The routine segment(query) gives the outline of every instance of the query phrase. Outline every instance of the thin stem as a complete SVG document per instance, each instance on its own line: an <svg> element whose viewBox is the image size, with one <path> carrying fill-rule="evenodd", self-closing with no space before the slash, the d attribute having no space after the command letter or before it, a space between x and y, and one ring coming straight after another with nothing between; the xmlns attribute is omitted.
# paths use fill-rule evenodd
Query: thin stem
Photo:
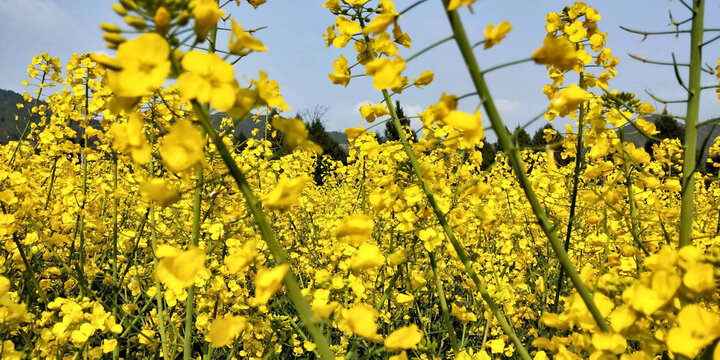
<svg viewBox="0 0 720 360"><path fill-rule="evenodd" d="M428 51L448 41L452 40L453 36L449 36L449 37L444 38L430 45L414 54L406 59L405 58L405 62L409 62L414 59Z"/></svg>
<svg viewBox="0 0 720 360"><path fill-rule="evenodd" d="M442 283L438 271L435 256L432 252L429 252L429 256L433 273L441 309L443 316L444 323L446 331L450 338L451 345L455 355L459 354L459 348L455 332L453 328Z"/></svg>
<svg viewBox="0 0 720 360"><path fill-rule="evenodd" d="M481 73L486 74L499 69L510 66L527 62L530 62L534 60L531 58L525 58L523 59L517 60L505 63L491 67L487 69Z"/></svg>
<svg viewBox="0 0 720 360"><path fill-rule="evenodd" d="M577 137L575 166L573 176L573 187L571 195L571 200L569 216L566 232L564 247L566 253L569 249L572 231L572 227L574 222L578 191L580 179L580 173L582 165L583 156L583 142L584 120L585 116L584 105L581 105L578 112L578 132ZM561 266L557 283L557 288L553 304L552 303L551 312L555 313L558 309L560 293L561 294L564 282L564 270ZM579 85L582 87L584 83L584 74L580 72L579 79Z"/></svg>
<svg viewBox="0 0 720 360"><path fill-rule="evenodd" d="M465 250L456 238L443 212L437 202L432 191L424 180L418 159L415 155L405 133L405 131L398 117L387 89L383 89L382 93L393 123L398 134L404 150L410 162L413 172L442 228L452 245L463 265L476 286L482 297L495 316L502 329L511 340L516 347L522 358L526 360L532 359L522 343L516 333L512 325L507 319L500 309L498 305L489 293L474 269ZM369 46L367 52L372 60L377 56ZM362 18L359 18L361 26L365 27ZM369 44L369 38L365 35L365 39ZM457 40L457 32L453 37Z"/></svg>

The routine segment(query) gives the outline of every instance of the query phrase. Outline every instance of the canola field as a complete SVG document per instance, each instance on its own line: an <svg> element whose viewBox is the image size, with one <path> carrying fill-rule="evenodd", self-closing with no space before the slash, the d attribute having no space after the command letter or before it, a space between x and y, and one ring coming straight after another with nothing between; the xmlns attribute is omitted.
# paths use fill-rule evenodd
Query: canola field
<svg viewBox="0 0 720 360"><path fill-rule="evenodd" d="M434 80L434 73L406 74L406 62L423 49L409 50L413 38L400 27L424 1L331 0L313 5L336 16L319 42L345 51L341 57L327 59L328 79L341 90L356 76L370 76L380 102L359 108L367 126L345 129L350 143L346 162L332 160L310 136L304 121L275 114L288 109L278 82L266 73L242 74L232 65L255 52L267 51L260 32L246 29L226 14L228 8L238 6L249 12L266 1L167 0L122 0L113 6L118 24L100 24L111 55L79 54L64 65L50 54L39 54L28 67L29 83L39 90L25 94L28 121L21 138L0 147L0 358L5 359L551 359L720 359L720 184L716 172L702 170L720 167L720 142L697 137L700 79L704 64L701 48L713 35L703 33L704 0L686 1L691 18L679 26L690 34L688 65L679 69L688 95L682 139L655 139L659 132L648 118L661 112L640 96L613 90L612 83L619 61L607 43L600 13L581 1L546 15L545 40L526 53L548 75L547 108L539 123L567 117L574 123L558 131L546 129L542 146L522 147L503 124L475 53L499 45L513 26L507 22L488 25L483 39L468 39L458 12L482 11L486 4L472 0L444 0L444 14L453 32L448 40L461 55L476 92L456 95L453 88L418 114L413 129L400 120L391 97L409 87L423 88ZM265 130L265 135L234 143L233 130L239 121L257 121ZM658 140L649 151L624 139L628 128L636 135ZM487 168L486 138L492 131L502 149ZM379 142L376 133L387 122L396 128L399 140ZM477 101L485 112L457 110L460 101ZM229 43L216 43L218 30L231 33ZM706 140L707 165L696 148ZM277 156L277 141L290 152ZM218 127L210 115L224 113ZM440 56L429 48L423 56Z"/></svg>

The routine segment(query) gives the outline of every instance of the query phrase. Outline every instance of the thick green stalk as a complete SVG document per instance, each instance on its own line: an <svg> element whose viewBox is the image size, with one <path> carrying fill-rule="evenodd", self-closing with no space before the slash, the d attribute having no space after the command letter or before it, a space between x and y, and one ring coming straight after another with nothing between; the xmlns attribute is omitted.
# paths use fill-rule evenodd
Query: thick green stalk
<svg viewBox="0 0 720 360"><path fill-rule="evenodd" d="M523 189L540 226L547 237L561 265L567 273L578 293L601 330L608 331L609 327L594 301L591 293L583 282L564 249L563 244L548 219L546 213L533 189L525 170L519 149L513 146L511 136L505 127L495 105L483 75L479 67L457 11L447 11L447 15L458 46L480 99L485 109L494 130L503 149L506 149L510 164L514 170L520 185ZM442 3L447 7L447 0Z"/></svg>
<svg viewBox="0 0 720 360"><path fill-rule="evenodd" d="M274 232L266 218L259 200L254 194L247 181L228 149L209 120L207 113L197 101L193 100L192 104L199 121L213 143L243 195L263 237L277 265L288 263L287 256L275 238ZM294 305L303 323L317 346L316 350L320 358L326 360L334 360L335 356L331 349L327 338L316 324L311 308L303 295L291 269L285 275L283 280L288 292L288 296Z"/></svg>
<svg viewBox="0 0 720 360"><path fill-rule="evenodd" d="M691 244L694 194L694 173L696 169L696 159L697 127L700 103L701 85L702 52L705 0L693 0L693 16L690 43L690 61L687 112L686 110L682 182L679 242L680 247Z"/></svg>

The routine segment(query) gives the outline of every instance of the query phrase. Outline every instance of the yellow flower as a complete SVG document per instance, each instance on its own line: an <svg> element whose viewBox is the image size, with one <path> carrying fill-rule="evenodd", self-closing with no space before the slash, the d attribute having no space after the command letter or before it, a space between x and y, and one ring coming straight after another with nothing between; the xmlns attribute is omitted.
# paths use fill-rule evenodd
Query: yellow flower
<svg viewBox="0 0 720 360"><path fill-rule="evenodd" d="M714 275L714 268L712 264L695 262L688 265L685 273L683 276L683 283L685 286L698 293L702 293L708 291L713 290L715 286Z"/></svg>
<svg viewBox="0 0 720 360"><path fill-rule="evenodd" d="M240 316L227 315L216 319L211 323L209 331L205 338L213 347L217 348L227 346L231 346L237 336L247 328L247 322L245 318Z"/></svg>
<svg viewBox="0 0 720 360"><path fill-rule="evenodd" d="M234 19L231 19L232 29L229 40L229 49L231 53L241 55L246 53L246 49L257 51L267 51L267 49L262 42L251 35L250 33L243 30L242 26L236 23Z"/></svg>
<svg viewBox="0 0 720 360"><path fill-rule="evenodd" d="M376 35L384 32L390 24L394 22L398 14L391 11L389 12L384 12L375 17L371 22L366 25L362 32L366 35L372 34Z"/></svg>
<svg viewBox="0 0 720 360"><path fill-rule="evenodd" d="M156 203L161 207L166 207L176 202L180 199L180 194L176 187L172 186L167 180L160 178L153 178L140 186L140 193L143 198L148 201L152 201Z"/></svg>
<svg viewBox="0 0 720 360"><path fill-rule="evenodd" d="M565 116L577 109L582 104L592 98L592 94L587 92L576 84L573 84L557 92L550 102L550 109L558 112L559 116Z"/></svg>
<svg viewBox="0 0 720 360"><path fill-rule="evenodd" d="M159 280L165 284L170 289L175 290L179 290L193 285L196 277L204 268L205 253L195 246L189 246L187 250L180 250L166 245L163 246L159 246L156 252L156 256L161 259L157 267L156 274Z"/></svg>
<svg viewBox="0 0 720 360"><path fill-rule="evenodd" d="M461 132L461 144L466 147L471 147L479 143L484 137L484 131L481 120L481 114L478 110L473 114L466 113L452 109L442 120L445 124Z"/></svg>
<svg viewBox="0 0 720 360"><path fill-rule="evenodd" d="M451 315L455 317L459 320L464 324L471 322L477 322L477 317L473 312L468 312L465 306L460 307L453 303L451 306Z"/></svg>
<svg viewBox="0 0 720 360"><path fill-rule="evenodd" d="M336 237L342 238L350 244L354 246L359 246L371 237L373 231L374 223L370 217L362 214L356 214L354 215L346 216L337 228L335 232Z"/></svg>
<svg viewBox="0 0 720 360"><path fill-rule="evenodd" d="M341 6L339 2L339 0L326 0L325 4L322 5L323 8L326 8L334 14L336 14L341 10Z"/></svg>
<svg viewBox="0 0 720 360"><path fill-rule="evenodd" d="M277 292L281 285L284 277L289 269L289 264L281 264L272 269L260 268L257 273L255 280L255 296L250 300L250 304L253 306L265 305L273 295Z"/></svg>
<svg viewBox="0 0 720 360"><path fill-rule="evenodd" d="M570 24L565 24L563 30L568 36L569 41L574 42L578 42L584 39L587 35L587 30L583 27L583 23L577 20Z"/></svg>
<svg viewBox="0 0 720 360"><path fill-rule="evenodd" d="M338 36L334 38L332 43L335 47L340 48L345 47L353 35L361 32L360 24L347 19L346 17L341 15L342 16L337 17L335 21L339 34Z"/></svg>
<svg viewBox="0 0 720 360"><path fill-rule="evenodd" d="M288 119L277 116L271 120L272 126L283 133L285 144L292 149L298 147L320 154L322 153L322 148L307 138L309 134L307 129L302 121L298 119Z"/></svg>
<svg viewBox="0 0 720 360"><path fill-rule="evenodd" d="M363 243L358 249L358 251L350 262L350 269L356 272L361 270L374 268L380 266L385 262L385 258L382 253L379 247L376 245L368 243Z"/></svg>
<svg viewBox="0 0 720 360"><path fill-rule="evenodd" d="M402 86L403 82L402 78L400 75L405 68L407 64L401 59L392 60L387 58L378 58L367 63L366 68L366 75L373 75L373 84L376 90L380 90Z"/></svg>
<svg viewBox="0 0 720 360"><path fill-rule="evenodd" d="M170 71L169 51L170 47L163 37L155 33L146 33L132 40L127 41L119 45L117 53L116 61L112 64L121 70L117 71L110 71L107 76L108 85L116 95L123 97L139 97L148 95L161 87Z"/></svg>
<svg viewBox="0 0 720 360"><path fill-rule="evenodd" d="M684 355L690 358L695 358L702 349L720 337L720 315L705 309L701 306L697 304L691 304L683 308L679 313L677 319L678 326L670 329L667 335L666 342L669 350L678 354Z"/></svg>
<svg viewBox="0 0 720 360"><path fill-rule="evenodd" d="M496 27L492 24L488 24L485 30L484 35L484 49L487 49L495 45L500 43L507 33L509 33L512 28L511 24L505 20Z"/></svg>
<svg viewBox="0 0 720 360"><path fill-rule="evenodd" d="M658 270L653 273L649 284L639 284L627 290L630 297L630 304L632 308L647 315L652 314L667 304L674 296L681 283L680 277L675 272L664 270Z"/></svg>
<svg viewBox="0 0 720 360"><path fill-rule="evenodd" d="M141 115L137 113L132 113L125 124L116 123L111 124L109 132L113 137L113 147L117 150L124 153L129 153L133 160L139 164L145 164L149 162L151 158L151 148L146 139L144 129L145 122Z"/></svg>
<svg viewBox="0 0 720 360"><path fill-rule="evenodd" d="M354 334L358 335L370 341L378 342L382 340L382 337L377 332L378 327L375 321L378 315L374 308L368 305L362 303L354 305L351 309L344 311L344 322L349 331Z"/></svg>
<svg viewBox="0 0 720 360"><path fill-rule="evenodd" d="M241 249L234 249L230 250L230 254L225 258L225 264L228 270L232 275L246 269L254 262L257 255L258 254L256 245L254 240L248 240L242 247Z"/></svg>
<svg viewBox="0 0 720 360"><path fill-rule="evenodd" d="M220 10L217 1L213 0L197 0L197 1L193 10L193 14L195 21L195 27L194 29L196 34L200 39L204 40L208 33L217 23L226 12Z"/></svg>
<svg viewBox="0 0 720 360"><path fill-rule="evenodd" d="M450 0L448 4L448 8L447 9L448 11L452 11L457 9L462 6L469 6L475 2L477 0Z"/></svg>
<svg viewBox="0 0 720 360"><path fill-rule="evenodd" d="M413 349L422 339L422 333L414 323L412 325L400 328L394 331L385 339L384 344L385 348L389 351L406 350Z"/></svg>
<svg viewBox="0 0 720 360"><path fill-rule="evenodd" d="M204 161L204 148L206 140L200 131L191 124L189 120L181 119L174 124L167 135L162 140L160 151L164 165L171 171L179 173L193 168Z"/></svg>
<svg viewBox="0 0 720 360"><path fill-rule="evenodd" d="M104 339L102 342L101 346L103 353L109 353L114 351L118 344L117 339Z"/></svg>
<svg viewBox="0 0 720 360"><path fill-rule="evenodd" d="M560 70L564 71L572 69L575 65L577 61L575 46L568 40L562 37L556 37L549 35L544 38L544 45L535 51L532 56L533 60L538 64L546 64L551 65Z"/></svg>
<svg viewBox="0 0 720 360"><path fill-rule="evenodd" d="M293 179L289 179L285 177L280 179L273 189L269 193L263 197L263 204L271 209L277 209L286 208L298 204L298 197L301 192L310 179L306 176L302 176Z"/></svg>
<svg viewBox="0 0 720 360"><path fill-rule="evenodd" d="M234 70L230 64L226 62L216 54L212 53L205 53L197 51L191 51L184 55L181 62L183 68L186 72L182 74L178 77L178 87L184 97L191 99L195 99L202 103L209 103L218 110L225 111L233 107L236 98L235 89L237 85L234 75Z"/></svg>
<svg viewBox="0 0 720 360"><path fill-rule="evenodd" d="M493 355L494 354L498 354L503 353L505 347L505 343L503 339L494 339L494 340L487 341Z"/></svg>
<svg viewBox="0 0 720 360"><path fill-rule="evenodd" d="M278 83L274 80L268 80L267 73L261 70L259 79L253 81L256 87L260 99L263 100L259 105L266 105L269 107L276 107L281 111L285 111L291 108L286 104L279 91L280 87Z"/></svg>
<svg viewBox="0 0 720 360"><path fill-rule="evenodd" d="M627 342L623 336L618 334L597 332L592 335L592 343L596 350L609 352L618 355L624 353L627 346Z"/></svg>
<svg viewBox="0 0 720 360"><path fill-rule="evenodd" d="M380 103L376 105L367 104L369 105L363 105L359 108L362 117L367 121L372 123L375 119L381 116L389 115L389 112L385 105Z"/></svg>
<svg viewBox="0 0 720 360"><path fill-rule="evenodd" d="M434 73L431 71L423 71L425 72L421 73L419 77L415 77L414 80L414 85L419 88L423 88L421 87L429 84L433 81L434 77Z"/></svg>
<svg viewBox="0 0 720 360"><path fill-rule="evenodd" d="M615 309L609 316L609 320L613 331L618 332L622 332L627 329L634 325L637 319L637 314L630 306L626 305L622 305Z"/></svg>
<svg viewBox="0 0 720 360"><path fill-rule="evenodd" d="M333 68L335 72L329 74L330 81L334 84L340 84L346 87L350 80L350 70L347 64L347 60L342 54L338 59L333 62Z"/></svg>

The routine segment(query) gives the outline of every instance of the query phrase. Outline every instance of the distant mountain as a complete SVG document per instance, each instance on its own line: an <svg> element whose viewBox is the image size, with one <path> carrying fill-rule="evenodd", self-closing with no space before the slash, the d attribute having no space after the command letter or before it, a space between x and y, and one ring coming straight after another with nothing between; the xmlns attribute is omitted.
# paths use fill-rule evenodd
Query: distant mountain
<svg viewBox="0 0 720 360"><path fill-rule="evenodd" d="M266 115L258 115L257 117L259 121L257 122L251 117L238 123L233 134L234 137L238 137L241 132L246 137L260 139L264 136L263 130L266 119ZM327 131L329 136L340 144L349 144L347 136L344 132L334 131ZM228 116L224 113L215 113L210 116L213 124L217 128L219 128L223 117ZM255 129L259 129L257 135L253 136L251 132Z"/></svg>
<svg viewBox="0 0 720 360"><path fill-rule="evenodd" d="M696 150L701 156L701 162L704 163L708 156L708 149L713 143L715 138L720 137L720 126L713 127L710 123L697 127L697 141ZM630 123L623 126L623 131L625 134L625 141L632 142L637 147L644 147L648 141L648 139L637 131ZM660 115L650 115L643 118L647 121L657 124L662 118ZM676 120L679 127L678 132L679 138L684 137L684 124ZM703 144L707 138L707 142L703 148Z"/></svg>
<svg viewBox="0 0 720 360"><path fill-rule="evenodd" d="M0 89L0 144L6 144L10 141L18 140L27 122L28 116L28 111L33 104L25 101L21 95L13 91ZM18 109L17 104L23 104L24 108ZM14 120L16 115L18 115L18 121Z"/></svg>
<svg viewBox="0 0 720 360"><path fill-rule="evenodd" d="M6 90L0 89L0 144L6 144L10 141L18 140L27 122L28 116L28 111L33 104L24 101L22 95L10 90ZM259 139L263 137L263 126L265 122L265 115L259 115L259 122L248 119L238 123L233 136L238 136L241 132L248 138L254 137ZM337 131L327 131L331 138L341 144L348 144L348 140L345 133ZM224 113L216 113L210 116L213 123L217 128L220 125L222 118L226 116ZM252 136L253 129L260 129L257 136ZM17 106L20 102L24 107L19 109ZM34 116L33 121L37 122L38 118ZM14 120L16 115L18 116L18 121ZM77 131L76 125L72 127ZM40 104L46 104L41 101Z"/></svg>

